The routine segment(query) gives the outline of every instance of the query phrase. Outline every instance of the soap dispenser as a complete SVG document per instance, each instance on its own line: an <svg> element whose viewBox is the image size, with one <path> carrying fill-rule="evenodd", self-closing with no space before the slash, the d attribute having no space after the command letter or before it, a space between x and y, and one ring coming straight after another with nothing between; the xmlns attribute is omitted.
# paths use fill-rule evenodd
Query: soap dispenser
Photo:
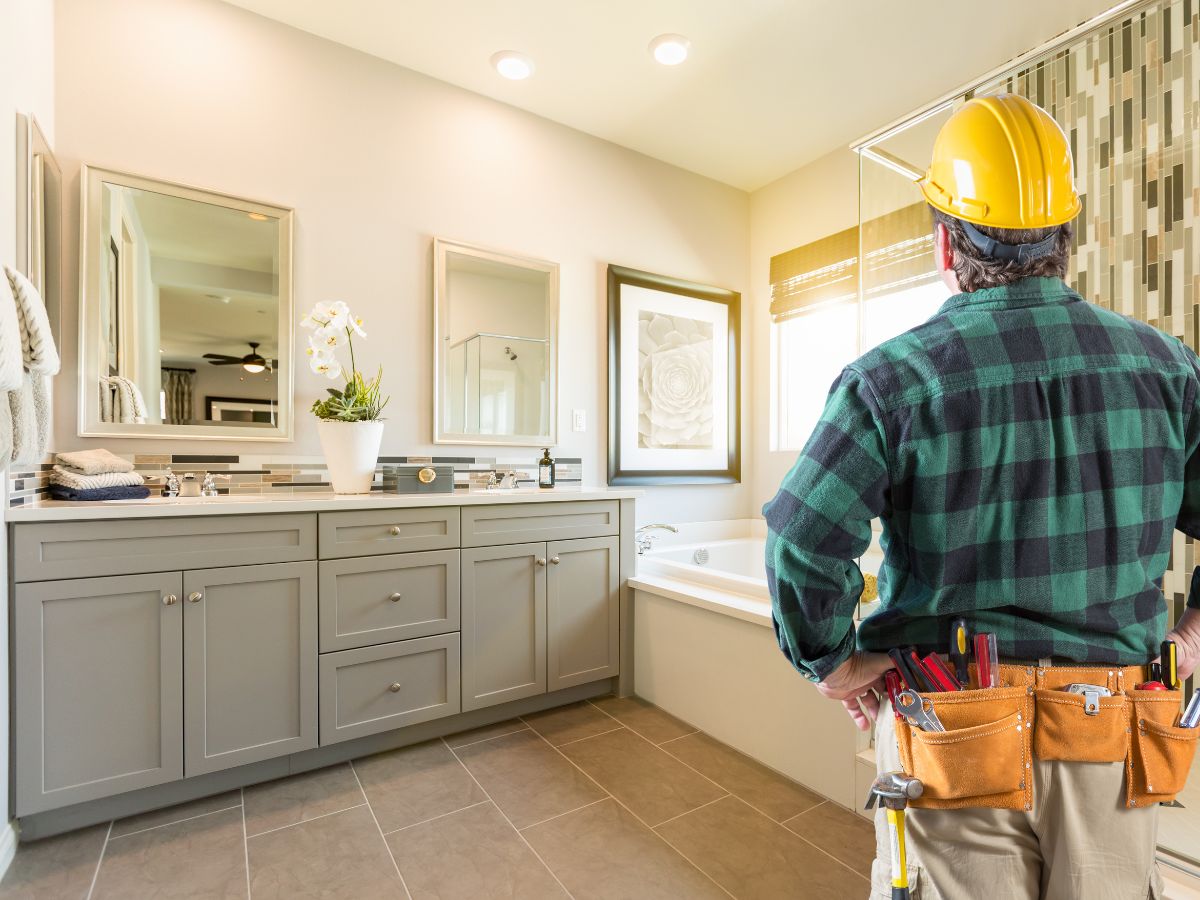
<svg viewBox="0 0 1200 900"><path fill-rule="evenodd" d="M555 461L550 456L548 448L543 448L543 456L538 464L539 474L538 482L539 488L553 488L555 485Z"/></svg>

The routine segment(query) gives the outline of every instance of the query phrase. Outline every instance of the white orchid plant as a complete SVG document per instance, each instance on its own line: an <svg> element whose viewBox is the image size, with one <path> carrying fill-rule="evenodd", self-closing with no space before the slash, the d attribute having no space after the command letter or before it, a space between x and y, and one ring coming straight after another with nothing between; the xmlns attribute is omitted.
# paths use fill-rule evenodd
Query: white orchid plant
<svg viewBox="0 0 1200 900"><path fill-rule="evenodd" d="M382 366L372 380L366 380L356 365L353 342L354 336L366 337L362 319L352 314L346 303L338 301L317 304L301 321L301 326L311 331L306 352L312 371L333 380L344 376L347 382L344 389L327 388L328 397L314 402L310 410L321 420L353 422L378 420L389 398L381 396ZM349 369L344 368L337 358L336 351L344 346L348 349L350 360Z"/></svg>

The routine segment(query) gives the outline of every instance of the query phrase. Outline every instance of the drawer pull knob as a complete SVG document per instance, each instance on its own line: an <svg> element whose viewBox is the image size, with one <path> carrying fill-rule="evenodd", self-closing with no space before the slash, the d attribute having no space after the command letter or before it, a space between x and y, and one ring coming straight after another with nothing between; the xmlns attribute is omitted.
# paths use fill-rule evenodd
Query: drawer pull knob
<svg viewBox="0 0 1200 900"><path fill-rule="evenodd" d="M437 477L437 473L435 469L431 467L422 467L417 474L418 480L423 484L429 484L435 481Z"/></svg>
<svg viewBox="0 0 1200 900"><path fill-rule="evenodd" d="M536 558L536 565L540 567L546 567L547 563L546 559L542 558Z"/></svg>
<svg viewBox="0 0 1200 900"><path fill-rule="evenodd" d="M162 603L167 606L170 606L176 604L179 598L174 594L167 594L162 597Z"/></svg>
<svg viewBox="0 0 1200 900"><path fill-rule="evenodd" d="M392 602L399 602L402 598L402 594L399 592L394 592L390 594L388 599Z"/></svg>
<svg viewBox="0 0 1200 900"><path fill-rule="evenodd" d="M555 556L550 559L551 564L555 565L559 565L561 561L558 556Z"/></svg>
<svg viewBox="0 0 1200 900"><path fill-rule="evenodd" d="M394 525L389 528L389 533L393 536L399 536L401 533L401 529L399 525Z"/></svg>
<svg viewBox="0 0 1200 900"><path fill-rule="evenodd" d="M402 685L398 682L393 682L388 686L388 690L393 693L398 692L402 689Z"/></svg>
<svg viewBox="0 0 1200 900"><path fill-rule="evenodd" d="M189 594L187 598L189 602L194 603L200 602L203 598L203 593L198 591L194 591Z"/></svg>

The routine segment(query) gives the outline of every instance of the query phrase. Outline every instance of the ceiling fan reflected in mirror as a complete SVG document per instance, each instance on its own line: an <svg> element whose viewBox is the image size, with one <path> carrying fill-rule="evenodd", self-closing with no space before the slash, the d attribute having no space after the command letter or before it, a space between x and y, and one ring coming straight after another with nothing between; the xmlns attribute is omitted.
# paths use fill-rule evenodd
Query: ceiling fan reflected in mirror
<svg viewBox="0 0 1200 900"><path fill-rule="evenodd" d="M242 357L238 357L222 354L206 353L202 358L208 360L210 365L220 366L240 365L247 373L256 374L268 370L273 370L277 364L277 360L268 360L257 352L260 342L248 342L251 349L250 353Z"/></svg>

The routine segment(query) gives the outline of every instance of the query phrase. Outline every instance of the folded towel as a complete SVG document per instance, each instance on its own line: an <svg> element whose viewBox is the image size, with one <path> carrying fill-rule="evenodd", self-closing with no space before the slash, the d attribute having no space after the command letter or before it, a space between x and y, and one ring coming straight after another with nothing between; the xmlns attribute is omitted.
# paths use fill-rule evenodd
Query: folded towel
<svg viewBox="0 0 1200 900"><path fill-rule="evenodd" d="M76 474L91 475L134 471L134 463L103 448L57 453L56 461L64 467L73 470Z"/></svg>
<svg viewBox="0 0 1200 900"><path fill-rule="evenodd" d="M4 269L15 301L24 368L29 372L50 375L58 374L60 368L60 358L54 342L44 302L33 284L22 274L5 264Z"/></svg>
<svg viewBox="0 0 1200 900"><path fill-rule="evenodd" d="M49 476L49 482L53 485L58 485L78 490L85 490L112 487L140 485L144 484L144 478L136 472L114 473L107 473L92 475L82 475L61 466L56 465Z"/></svg>
<svg viewBox="0 0 1200 900"><path fill-rule="evenodd" d="M52 484L49 490L49 497L54 500L77 501L93 501L135 499L144 499L150 495L150 489L143 485L137 486L119 486L80 490Z"/></svg>

